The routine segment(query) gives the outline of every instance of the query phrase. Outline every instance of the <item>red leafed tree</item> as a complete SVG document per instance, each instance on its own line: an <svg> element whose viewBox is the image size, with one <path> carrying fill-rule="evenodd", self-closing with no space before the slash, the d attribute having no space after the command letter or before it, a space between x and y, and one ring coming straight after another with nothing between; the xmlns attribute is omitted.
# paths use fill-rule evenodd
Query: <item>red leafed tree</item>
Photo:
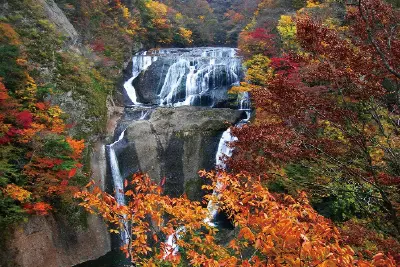
<svg viewBox="0 0 400 267"><path fill-rule="evenodd" d="M238 46L242 55L245 57L249 57L253 54L262 54L267 56L271 56L276 53L275 46L276 48L275 41L275 35L270 33L269 29L263 28L257 28L252 31L244 31L240 34Z"/></svg>
<svg viewBox="0 0 400 267"><path fill-rule="evenodd" d="M296 24L298 41L302 50L301 54L271 59L269 71L264 74L272 76L266 86L255 86L252 92L253 101L257 114L253 122L241 128L233 129L232 133L238 137L238 141L234 142L235 150L233 158L227 161L232 171L245 171L254 175L260 175L270 181L278 180L284 183L307 189L313 195L324 199L328 197L338 199L342 196L351 194L351 207L357 210L357 215L379 224L396 239L400 233L400 226L398 216L400 210L398 190L399 186L399 153L400 143L398 126L399 110L399 79L397 75L399 56L399 41L398 12L380 0L360 1L359 6L349 8L347 21L349 28L339 30L333 27L328 27L306 15L298 16ZM293 165L307 172L307 176L289 172ZM345 208L344 214L350 210Z"/></svg>

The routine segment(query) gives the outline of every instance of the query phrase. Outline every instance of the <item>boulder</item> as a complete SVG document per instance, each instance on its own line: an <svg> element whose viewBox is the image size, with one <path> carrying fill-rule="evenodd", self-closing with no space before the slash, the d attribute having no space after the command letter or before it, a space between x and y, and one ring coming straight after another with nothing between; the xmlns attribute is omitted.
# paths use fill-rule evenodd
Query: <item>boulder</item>
<svg viewBox="0 0 400 267"><path fill-rule="evenodd" d="M6 244L7 250L2 252L8 257L1 257L0 266L9 267L13 266L24 267L66 267L75 265L90 260L95 259L105 254L111 250L110 236L102 219L93 215L89 215L87 223L87 227L74 227L69 224L67 218L58 216L48 215L50 216L33 216L25 223L17 228L11 235Z"/></svg>

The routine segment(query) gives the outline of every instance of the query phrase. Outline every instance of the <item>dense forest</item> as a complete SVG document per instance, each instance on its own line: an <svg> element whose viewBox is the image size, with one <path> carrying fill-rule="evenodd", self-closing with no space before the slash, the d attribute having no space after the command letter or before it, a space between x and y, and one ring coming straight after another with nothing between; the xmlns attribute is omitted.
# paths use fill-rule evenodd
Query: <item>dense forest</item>
<svg viewBox="0 0 400 267"><path fill-rule="evenodd" d="M84 227L89 213L101 215L113 235L128 230L130 235L120 249L136 266L400 266L400 2L391 0L325 1L301 0L70 0L0 0L0 230L4 238L0 247L6 246L13 230L34 216L65 215L73 227ZM250 122L240 127L231 127L233 156L224 158L226 169L198 170L203 180L204 199L192 199L184 194L176 198L164 193L165 180L155 182L147 174L137 173L124 182L126 205L120 205L111 192L104 192L93 180L90 156L98 139L106 136L111 106L122 105L121 87L123 72L133 54L140 51L176 47L183 48L205 46L237 47L245 69L244 81L229 90L231 96L246 92L250 93L253 113ZM208 221L207 203L212 200L231 222L232 229L220 229ZM58 17L50 19L46 7L55 4L68 20L68 24ZM173 236L176 246L172 247L165 242L167 236Z"/></svg>

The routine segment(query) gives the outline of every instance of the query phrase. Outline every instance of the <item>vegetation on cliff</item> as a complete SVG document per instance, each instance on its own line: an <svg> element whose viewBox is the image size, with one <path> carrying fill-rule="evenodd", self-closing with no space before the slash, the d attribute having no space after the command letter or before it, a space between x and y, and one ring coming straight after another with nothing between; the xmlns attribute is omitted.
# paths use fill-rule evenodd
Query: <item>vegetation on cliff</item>
<svg viewBox="0 0 400 267"><path fill-rule="evenodd" d="M77 171L81 167L80 160L85 141L73 140L66 132L68 127L63 120L63 113L59 107L51 105L45 98L45 92L48 88L38 86L35 81L30 75L28 69L29 65L27 56L22 51L22 45L20 37L10 24L0 22L0 31L1 35L0 46L1 55L7 65L1 65L0 92L0 143L1 147L0 170L1 203L0 208L1 217L0 224L3 229L10 224L24 218L24 213L46 215L53 207L54 202L65 201L72 202L72 194L79 189L81 176Z"/></svg>

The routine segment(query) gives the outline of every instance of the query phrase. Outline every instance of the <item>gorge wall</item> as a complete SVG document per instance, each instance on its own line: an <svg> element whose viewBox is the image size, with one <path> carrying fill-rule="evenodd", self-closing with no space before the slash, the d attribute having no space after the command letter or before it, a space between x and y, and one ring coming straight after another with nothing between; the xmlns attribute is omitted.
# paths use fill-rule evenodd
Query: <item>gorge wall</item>
<svg viewBox="0 0 400 267"><path fill-rule="evenodd" d="M20 31L20 38L24 41L25 51L38 69L35 73L35 78L38 84L51 84L53 93L46 100L59 105L62 109L68 122L75 127L70 128L70 134L78 138L83 138L87 141L86 157L87 165L93 168L93 177L104 185L105 171L105 156L101 158L101 136L107 133L102 129L100 116L91 110L92 103L98 103L104 114L118 114L118 109L111 104L110 97L106 98L106 93L94 95L88 90L84 93L91 85L76 82L80 87L72 86L64 81L65 75L69 75L67 65L78 65L80 69L86 72L90 72L94 69L87 64L86 60L92 60L95 56L83 44L79 43L80 35L65 14L53 0L22 1L0 0L0 14L1 18L9 16L16 29ZM96 216L90 214L81 225L71 224L69 219L62 212L55 215L39 216L30 216L26 222L17 224L3 236L0 246L0 266L43 267L62 266L70 266L102 256L111 250L111 245L109 233L103 220ZM46 31L39 27L40 23L46 27ZM39 49L40 53L35 50Z"/></svg>

